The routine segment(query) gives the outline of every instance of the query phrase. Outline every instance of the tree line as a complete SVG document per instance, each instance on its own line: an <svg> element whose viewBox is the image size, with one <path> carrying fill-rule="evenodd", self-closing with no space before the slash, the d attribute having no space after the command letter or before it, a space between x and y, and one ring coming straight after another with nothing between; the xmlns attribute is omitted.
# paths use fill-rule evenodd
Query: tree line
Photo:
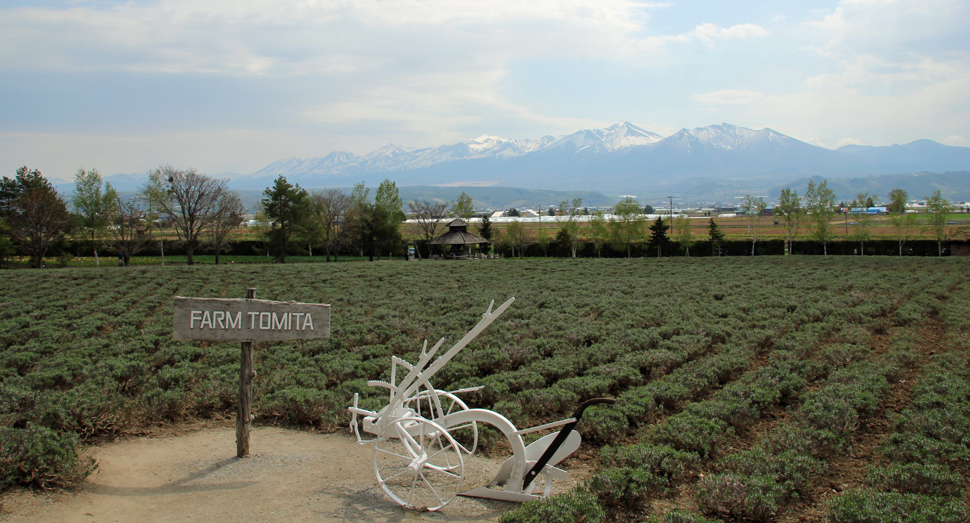
<svg viewBox="0 0 970 523"><path fill-rule="evenodd" d="M165 165L149 172L147 182L130 199L125 199L95 170L79 169L75 175L75 191L69 203L38 170L20 167L14 177L0 179L0 265L16 253L29 257L30 267L42 267L47 254L67 238L82 239L92 248L97 265L108 247L119 252L119 263L126 265L150 241L158 242L164 264L163 224L184 244L188 264L193 264L195 250L204 244L218 255L229 246L229 233L238 228L246 211L238 193L229 189L226 181ZM289 252L309 252L322 245L328 262L343 252L355 252L372 260L401 251L405 246L400 227L406 216L396 183L386 179L377 188L373 200L362 182L348 193L336 188L310 192L280 176L264 191L254 224L269 253L284 263ZM485 216L477 230L486 241L523 256L528 247L537 244L544 253L553 242L575 257L581 239L593 243L598 255L606 244L631 256L633 244L647 241L659 257L673 241L687 257L696 240L687 215L665 220L661 216L648 226L646 215L653 211L628 197L616 205L612 214L594 213L584 229L578 217L589 214L578 197L549 210L563 217L554 236L540 226L537 236L529 234L522 223L513 219L500 234ZM804 197L789 187L782 189L773 213L787 230L789 250L803 225L809 225L811 239L822 244L824 254L835 235L835 218L840 211L852 217L853 237L864 255L866 242L872 238L873 216L867 212L876 196L860 191L851 203L839 202L825 180L809 181ZM900 188L888 194L888 218L902 255L906 240L928 228L937 240L940 255L952 206L939 190L925 199L926 223L905 210L909 195ZM451 216L468 220L475 214L472 198L463 192L455 202L416 200L406 204L423 238L429 258L432 254L431 240L441 234L445 218ZM745 195L739 209L747 221L754 256L760 221L768 206L763 198ZM712 218L707 227L713 255L718 253L725 236Z"/></svg>
<svg viewBox="0 0 970 523"><path fill-rule="evenodd" d="M6 266L13 255L27 256L31 267L43 268L45 258L58 251L69 238L88 244L98 266L107 248L119 252L119 263L125 265L150 242L157 242L165 264L163 227L184 246L188 265L195 264L194 252L203 246L214 251L216 264L231 240L230 233L239 228L247 211L236 191L229 190L227 181L210 177L193 170L162 166L148 173L148 179L131 198L124 199L96 170L79 169L75 175L75 192L68 201L39 171L25 166L17 170L15 177L0 179L0 265ZM284 263L289 252L312 252L314 246L323 248L328 262L342 252L353 252L373 259L403 251L404 245L400 229L405 216L397 185L388 179L380 184L371 200L370 189L359 182L349 193L336 188L311 192L290 183L281 175L264 191L253 221L256 235L263 239L267 253ZM473 199L463 192L456 202L411 201L407 206L425 225L430 238L437 232L439 219L452 215L469 219L474 212Z"/></svg>

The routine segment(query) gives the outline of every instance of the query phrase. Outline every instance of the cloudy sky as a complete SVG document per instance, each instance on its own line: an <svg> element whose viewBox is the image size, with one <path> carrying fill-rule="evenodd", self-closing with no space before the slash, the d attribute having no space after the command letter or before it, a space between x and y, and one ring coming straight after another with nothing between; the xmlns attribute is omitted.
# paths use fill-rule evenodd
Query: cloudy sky
<svg viewBox="0 0 970 523"><path fill-rule="evenodd" d="M37 168L49 177L70 180L78 167L97 168L104 174L145 172L161 163L196 168L205 173L251 173L280 157L320 157L338 149L364 154L389 143L414 147L438 146L488 134L511 138L535 138L603 127L625 120L660 134L725 122L756 129L767 128L830 149L849 143L886 145L927 138L951 145L970 146L970 8L965 0L872 0L804 1L466 0L167 0L145 1L77 0L0 0L0 175L11 176L19 165Z"/></svg>

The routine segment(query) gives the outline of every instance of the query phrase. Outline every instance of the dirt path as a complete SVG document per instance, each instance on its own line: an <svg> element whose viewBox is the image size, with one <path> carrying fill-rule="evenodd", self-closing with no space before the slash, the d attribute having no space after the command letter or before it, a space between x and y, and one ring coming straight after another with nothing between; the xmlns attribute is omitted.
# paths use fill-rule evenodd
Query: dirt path
<svg viewBox="0 0 970 523"><path fill-rule="evenodd" d="M173 436L136 438L108 444L87 451L99 462L99 470L74 491L46 494L14 489L0 497L0 522L226 521L363 521L379 523L417 521L495 521L515 504L458 497L437 513L408 511L390 501L376 482L371 465L371 446L359 446L351 436L343 433L326 435L269 427L254 428L251 439L252 456L242 459L235 458L235 436L233 427L219 427ZM484 484L501 461L475 457L466 463L466 484ZM569 484L579 481L571 473Z"/></svg>

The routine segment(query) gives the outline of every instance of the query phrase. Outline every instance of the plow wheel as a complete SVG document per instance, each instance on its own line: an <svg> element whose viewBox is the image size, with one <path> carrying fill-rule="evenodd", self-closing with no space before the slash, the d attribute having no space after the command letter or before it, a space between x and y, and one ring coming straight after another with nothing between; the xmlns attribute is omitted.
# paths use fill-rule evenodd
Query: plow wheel
<svg viewBox="0 0 970 523"><path fill-rule="evenodd" d="M477 448L479 432L477 421L470 421L454 425L449 425L444 421L448 415L469 409L467 405L454 394L444 391L429 388L404 402L404 407L412 409L417 415L447 427L447 431L457 443L461 450L468 455L473 455Z"/></svg>
<svg viewBox="0 0 970 523"><path fill-rule="evenodd" d="M454 498L460 490L464 479L464 465L461 448L445 429L433 421L422 418L406 417L389 424L375 442L373 453L373 465L378 482L386 493L397 503L408 508L437 511Z"/></svg>

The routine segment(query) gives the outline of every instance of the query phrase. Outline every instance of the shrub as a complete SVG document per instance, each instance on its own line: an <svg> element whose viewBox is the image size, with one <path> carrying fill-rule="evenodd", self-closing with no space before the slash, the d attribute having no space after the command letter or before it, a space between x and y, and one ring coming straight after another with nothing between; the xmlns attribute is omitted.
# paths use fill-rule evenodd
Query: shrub
<svg viewBox="0 0 970 523"><path fill-rule="evenodd" d="M586 483L585 489L596 496L602 504L609 508L617 508L629 511L636 510L649 498L666 493L669 485L669 480L663 476L658 476L648 471L627 467L620 468L610 468L594 475Z"/></svg>
<svg viewBox="0 0 970 523"><path fill-rule="evenodd" d="M654 427L648 432L648 436L656 443L666 444L676 449L693 451L704 457L710 456L714 451L716 443L726 435L733 435L733 429L722 420L704 418L688 413L682 413L667 418L664 423Z"/></svg>
<svg viewBox="0 0 970 523"><path fill-rule="evenodd" d="M887 437L880 450L882 454L893 461L901 463L950 463L962 461L970 464L970 451L958 445L916 433L902 432L893 432Z"/></svg>
<svg viewBox="0 0 970 523"><path fill-rule="evenodd" d="M810 485L812 478L816 477L826 469L825 463L812 457L803 451L789 450L776 454L769 453L762 447L755 447L748 450L737 453L725 459L722 463L723 469L747 476L760 476L771 477L784 486L787 492L785 496L790 496L792 491L806 491Z"/></svg>
<svg viewBox="0 0 970 523"><path fill-rule="evenodd" d="M866 490L848 492L834 499L829 506L829 518L832 523L950 523L966 521L970 514L960 501L951 498L926 496L917 494L888 492L875 492Z"/></svg>
<svg viewBox="0 0 970 523"><path fill-rule="evenodd" d="M579 424L578 429L585 439L605 443L611 443L626 436L629 425L627 418L622 412L611 408L595 408L588 411L584 416Z"/></svg>
<svg viewBox="0 0 970 523"><path fill-rule="evenodd" d="M843 398L825 397L829 395L818 395L803 405L800 414L811 426L817 429L826 429L840 436L850 433L858 426L859 418L857 410L847 401Z"/></svg>
<svg viewBox="0 0 970 523"><path fill-rule="evenodd" d="M705 512L723 517L729 517L753 521L771 521L777 512L779 503L785 496L785 489L768 476L744 476L730 473L705 477L699 482L697 498L699 504L705 508Z"/></svg>
<svg viewBox="0 0 970 523"><path fill-rule="evenodd" d="M656 398L652 387L645 386L641 387L637 387L627 390L614 406L626 415L631 425L636 426L646 421L661 410Z"/></svg>
<svg viewBox="0 0 970 523"><path fill-rule="evenodd" d="M604 447L601 452L601 459L606 467L630 467L649 471L655 475L663 476L671 480L678 480L693 468L699 465L700 460L697 454L674 449L665 445L656 445L648 443L637 444L619 447Z"/></svg>
<svg viewBox="0 0 970 523"><path fill-rule="evenodd" d="M663 523L714 523L713 521L696 514L683 510L673 510L663 515Z"/></svg>
<svg viewBox="0 0 970 523"><path fill-rule="evenodd" d="M577 490L526 503L502 515L499 521L503 523L592 523L605 521L605 513L603 509L597 502L597 498L590 493Z"/></svg>
<svg viewBox="0 0 970 523"><path fill-rule="evenodd" d="M906 493L923 494L933 496L961 496L961 486L963 478L958 474L954 474L946 467L934 464L926 465L912 463L900 464L896 463L885 467L874 468L869 474L869 483L880 490Z"/></svg>
<svg viewBox="0 0 970 523"><path fill-rule="evenodd" d="M334 393L324 390L310 389L299 387L293 387L277 391L267 395L263 401L263 407L273 415L293 423L299 423L320 424L328 421L332 423L337 420L324 420L325 415L338 409L343 403Z"/></svg>
<svg viewBox="0 0 970 523"><path fill-rule="evenodd" d="M742 400L737 400L733 399L727 400L713 400L692 404L687 407L686 411L700 417L712 418L720 420L730 424L735 428L739 428L752 422L758 419L760 412L753 407L749 402Z"/></svg>
<svg viewBox="0 0 970 523"><path fill-rule="evenodd" d="M74 433L61 433L33 423L27 423L25 428L0 427L0 490L10 485L18 484L46 489L71 486L80 482L97 468L93 460L82 460L77 456L78 438Z"/></svg>

